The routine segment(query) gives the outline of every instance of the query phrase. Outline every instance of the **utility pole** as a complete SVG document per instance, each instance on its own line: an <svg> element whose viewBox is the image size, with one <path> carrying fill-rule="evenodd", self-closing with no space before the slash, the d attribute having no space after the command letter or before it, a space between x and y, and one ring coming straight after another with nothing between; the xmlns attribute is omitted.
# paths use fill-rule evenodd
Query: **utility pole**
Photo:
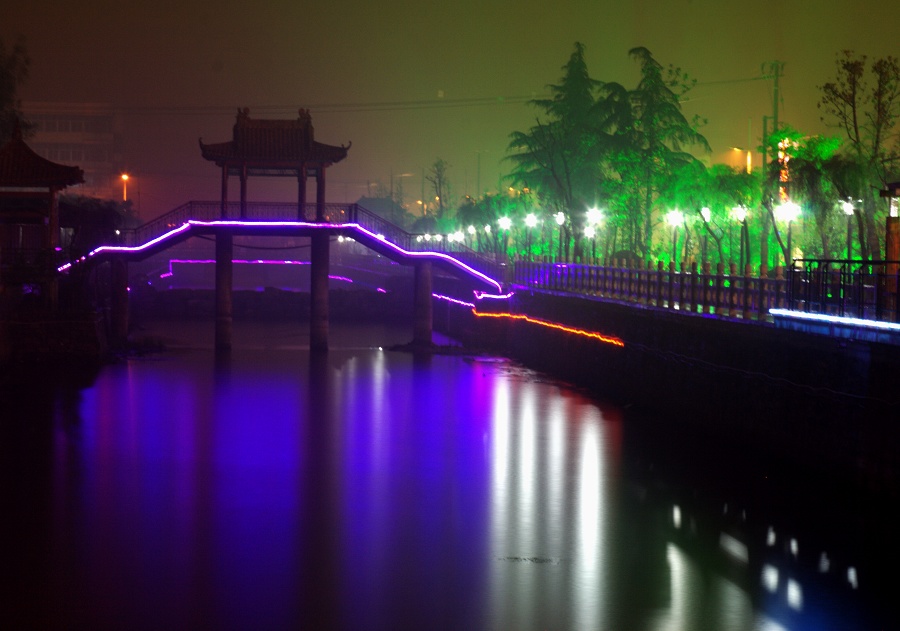
<svg viewBox="0 0 900 631"><path fill-rule="evenodd" d="M773 79L773 115L770 117L764 116L763 121L763 166L765 166L766 160L766 147L765 143L767 134L767 119L771 118L772 122L772 133L774 134L779 129L779 112L780 92L779 81L784 69L784 63L778 60L762 64L761 70L764 77Z"/></svg>
<svg viewBox="0 0 900 631"><path fill-rule="evenodd" d="M767 177L766 173L767 165L767 142L769 134L769 121L772 121L771 133L775 134L779 126L779 119L778 115L780 96L780 90L779 81L784 69L784 62L776 61L762 63L761 72L764 78L773 80L773 116L763 116L763 142L762 159L763 177ZM764 213L761 223L760 246L760 269L761 273L766 269L768 261L769 230L774 225L769 223L769 216ZM777 160L777 155L772 157Z"/></svg>

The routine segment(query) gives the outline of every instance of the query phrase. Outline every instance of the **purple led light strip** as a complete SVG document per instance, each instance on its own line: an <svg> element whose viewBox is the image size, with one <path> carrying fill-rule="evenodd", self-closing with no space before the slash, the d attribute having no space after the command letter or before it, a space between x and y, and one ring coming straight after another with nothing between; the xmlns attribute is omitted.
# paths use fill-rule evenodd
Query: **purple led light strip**
<svg viewBox="0 0 900 631"><path fill-rule="evenodd" d="M365 234L391 248L396 252L409 258L437 258L442 259L493 286L500 290L501 284L448 254L440 252L431 252L409 251L387 240L381 235L371 232L357 223L337 224L328 224L292 221L254 222L231 220L207 221L189 220L180 226L166 233L139 246L101 246L92 251L85 257L81 257L77 262L82 262L87 259L103 252L139 252L190 229L192 226L207 227L243 227L250 228L291 227L321 230L349 229ZM57 269L61 272L68 270L72 264L68 263Z"/></svg>
<svg viewBox="0 0 900 631"><path fill-rule="evenodd" d="M257 259L253 260L239 259L232 259L233 264L254 265L310 265L310 262L306 261L280 260L269 260ZM174 276L173 263L189 265L194 264L215 264L215 259L170 259L168 269L169 271L160 275L160 279ZM348 277L333 275L329 275L329 279L353 283L354 281Z"/></svg>
<svg viewBox="0 0 900 631"><path fill-rule="evenodd" d="M462 301L445 295L433 293L432 296L437 299L444 300L456 304L474 309L475 309L475 304L473 303Z"/></svg>

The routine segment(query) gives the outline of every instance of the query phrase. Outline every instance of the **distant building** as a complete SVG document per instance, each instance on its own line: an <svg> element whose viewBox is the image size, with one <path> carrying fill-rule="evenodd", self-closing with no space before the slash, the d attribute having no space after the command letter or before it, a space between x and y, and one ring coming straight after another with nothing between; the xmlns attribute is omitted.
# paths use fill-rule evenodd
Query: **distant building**
<svg viewBox="0 0 900 631"><path fill-rule="evenodd" d="M106 104L30 102L23 107L25 117L36 125L35 134L29 141L29 146L39 155L53 162L78 164L84 171L84 184L70 189L70 193L106 199L121 199L123 189L121 175L125 172L123 154L123 115Z"/></svg>

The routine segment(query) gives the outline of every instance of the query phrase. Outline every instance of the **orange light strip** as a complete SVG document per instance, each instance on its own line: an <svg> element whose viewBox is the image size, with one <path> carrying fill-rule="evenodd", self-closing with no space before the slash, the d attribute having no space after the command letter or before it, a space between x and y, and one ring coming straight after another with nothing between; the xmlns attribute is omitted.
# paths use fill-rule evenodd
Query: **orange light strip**
<svg viewBox="0 0 900 631"><path fill-rule="evenodd" d="M505 313L489 313L491 312L480 313L473 309L472 313L479 317L508 318L518 320L523 320L530 323L597 340L609 344L620 347L624 347L624 342L619 338L603 335L597 332L574 328L551 322L530 317L526 315Z"/></svg>

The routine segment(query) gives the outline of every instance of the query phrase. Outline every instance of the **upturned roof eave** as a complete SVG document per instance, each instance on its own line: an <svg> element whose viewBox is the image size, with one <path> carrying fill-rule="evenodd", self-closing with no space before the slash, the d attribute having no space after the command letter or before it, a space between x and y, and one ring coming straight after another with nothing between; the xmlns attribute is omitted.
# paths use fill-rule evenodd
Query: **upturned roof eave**
<svg viewBox="0 0 900 631"><path fill-rule="evenodd" d="M0 188L44 188L61 190L66 187L84 182L84 173L82 169L76 166L64 165L50 161L37 154L20 138L15 137L0 148Z"/></svg>

